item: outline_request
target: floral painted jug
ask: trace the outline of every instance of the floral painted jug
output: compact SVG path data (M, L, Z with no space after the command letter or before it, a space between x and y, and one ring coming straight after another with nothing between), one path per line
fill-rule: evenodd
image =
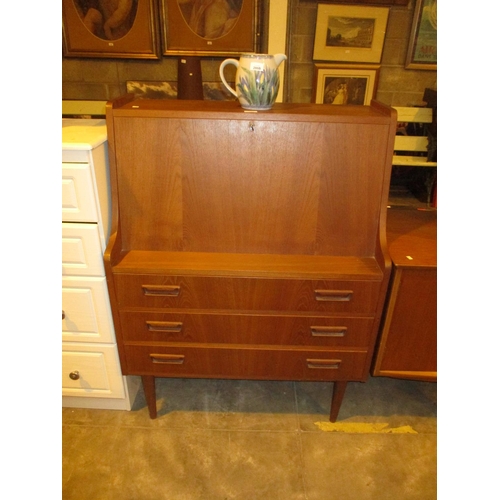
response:
M225 59L220 66L219 71L220 77L227 90L237 97L243 109L257 111L271 109L278 95L280 80L278 67L286 59L286 55L282 54L271 55L265 54L242 54L239 60L233 59ZM235 81L236 90L231 87L227 82L224 76L224 68L230 64L237 67Z

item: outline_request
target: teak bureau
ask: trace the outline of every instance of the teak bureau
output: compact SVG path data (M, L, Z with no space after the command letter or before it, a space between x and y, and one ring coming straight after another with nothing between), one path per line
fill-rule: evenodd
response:
M235 102L156 100L135 100L129 94L106 104L112 191L112 233L104 258L123 374L141 375L151 418L156 418L155 377L178 377L323 381L335 381L330 418L335 421L348 381L365 381L368 375L390 274L390 263L385 242L386 209L396 126L395 110L373 101L371 106L330 106L315 104L276 104L270 112L246 112Z

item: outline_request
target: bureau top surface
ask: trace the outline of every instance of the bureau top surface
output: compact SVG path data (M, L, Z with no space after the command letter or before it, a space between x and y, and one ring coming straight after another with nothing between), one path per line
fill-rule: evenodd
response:
M387 123L390 119L393 110L389 107L374 101L371 106L328 106L320 104L299 103L276 103L272 109L264 111L252 111L244 110L238 102L228 101L205 101L173 100L135 99L123 104L116 103L113 112L116 117L162 117L224 119L245 120L251 118L258 120L295 121L330 121L335 122L354 121L370 123Z
M102 119L62 119L62 146L63 150L90 150L95 148L107 140L107 136L106 121Z

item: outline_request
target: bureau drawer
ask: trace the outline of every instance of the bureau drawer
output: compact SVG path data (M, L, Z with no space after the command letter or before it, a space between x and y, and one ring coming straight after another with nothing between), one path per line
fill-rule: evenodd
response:
M104 276L104 267L99 232L97 224L92 224L62 223L62 275L71 275Z
M225 310L294 311L304 312L371 313L376 310L380 281L353 281L243 278L196 276L171 276L114 274L119 308L171 308Z
M93 342L111 343L115 342L115 338L110 306L106 281L104 277L84 277L80 278L62 277L62 336L64 341Z
M62 163L62 221L75 222L98 222L97 205L94 195L94 188L92 178L91 169L89 163Z
M63 345L62 360L62 396L74 396L120 398L124 397L124 386L117 352L116 345L71 344L67 343Z
M222 346L198 346L194 347L176 346L167 347L155 346L125 346L129 374L181 377L253 379L282 380L364 380L365 374L366 352L321 350L307 349L238 348Z
M123 338L125 342L175 342L278 345L315 346L336 346L368 348L374 318L351 318L313 317L290 315L256 315L189 313L178 312L172 313L156 313L122 312L120 315Z

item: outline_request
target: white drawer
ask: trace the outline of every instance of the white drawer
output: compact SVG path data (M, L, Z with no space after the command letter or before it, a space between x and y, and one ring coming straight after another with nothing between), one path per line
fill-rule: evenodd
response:
M82 342L92 342L115 343L115 336L106 281L104 277L86 277L80 278L62 277L62 308L63 312L62 327L62 335L63 341Z
M62 275L71 275L104 276L104 272L103 255L101 247L99 231L97 224L88 224L62 223Z
M95 198L91 172L90 163L63 163L62 170L62 221L75 222L98 222L97 205Z
M124 398L124 387L116 345L105 346L101 345L64 343L62 357L62 396L71 396L119 398ZM69 374L73 374L74 380Z

